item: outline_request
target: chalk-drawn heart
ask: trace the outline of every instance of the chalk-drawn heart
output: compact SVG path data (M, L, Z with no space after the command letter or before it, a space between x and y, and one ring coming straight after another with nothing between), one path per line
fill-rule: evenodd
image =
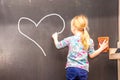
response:
M55 16L54 15L59 17L63 22L63 26L62 30L57 33L60 34L64 31L65 27L65 22L63 18L58 14L54 13L50 14L49 14L45 16L41 19L40 20L38 23L35 23L36 22L31 19L26 17L21 17L18 21L18 29L19 33L23 35L25 37L31 41L37 46L41 49L45 57L46 55L46 54L44 50L37 42L27 35L21 31L20 26L20 24L21 20L25 20L25 19L32 22L33 23L34 23L35 27L39 27L37 26L46 18L51 16Z

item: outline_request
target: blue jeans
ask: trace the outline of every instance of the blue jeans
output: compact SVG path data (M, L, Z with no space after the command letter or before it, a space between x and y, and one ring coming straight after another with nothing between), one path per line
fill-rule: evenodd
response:
M66 70L66 80L87 80L88 76L88 71L86 71L86 70L74 67L68 67Z

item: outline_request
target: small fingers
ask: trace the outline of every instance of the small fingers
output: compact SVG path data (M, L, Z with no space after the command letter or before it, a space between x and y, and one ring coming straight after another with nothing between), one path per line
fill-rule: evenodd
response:
M59 36L58 35L56 31L52 36L52 38Z

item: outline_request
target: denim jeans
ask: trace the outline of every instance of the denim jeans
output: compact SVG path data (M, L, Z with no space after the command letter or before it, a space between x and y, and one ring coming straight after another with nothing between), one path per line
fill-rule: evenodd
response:
M66 80L87 80L88 76L88 71L86 71L86 70L74 67L68 67L66 70Z

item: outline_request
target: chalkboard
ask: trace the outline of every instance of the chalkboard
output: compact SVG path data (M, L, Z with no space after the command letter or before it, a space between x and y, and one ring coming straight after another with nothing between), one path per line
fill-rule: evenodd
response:
M109 36L110 38L110 47L116 47L117 42L118 38L117 39L118 33L118 29L117 25L118 21L118 0L109 0L107 3L107 0L0 0L0 80L65 80L65 68L67 52L67 47L59 50L55 48L53 41L51 37L54 32L59 32L59 40L72 35L71 31L70 30L70 20L75 16L79 14L84 14L88 16L89 20L89 25L90 29L89 32L95 43L95 50L98 46L97 41L97 37L102 36ZM104 53L93 59L89 59L90 63L90 69L89 76L88 80L117 80L117 66L116 61L110 61L108 58L108 54ZM40 21L44 16L49 16L44 19L45 20Z

